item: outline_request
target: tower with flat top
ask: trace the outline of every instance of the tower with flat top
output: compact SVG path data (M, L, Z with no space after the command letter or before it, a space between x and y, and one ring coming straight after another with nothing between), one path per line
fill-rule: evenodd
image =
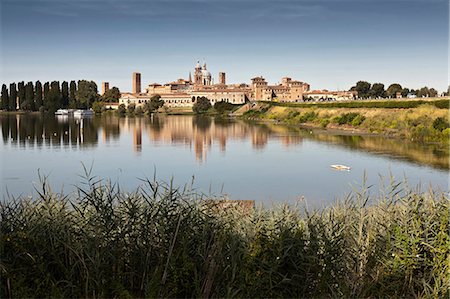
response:
M109 89L109 82L102 82L101 89L101 95L104 95Z
M132 92L133 94L137 94L141 92L141 73L135 72L132 75Z
M226 72L219 72L219 84L225 85L226 84L225 73Z

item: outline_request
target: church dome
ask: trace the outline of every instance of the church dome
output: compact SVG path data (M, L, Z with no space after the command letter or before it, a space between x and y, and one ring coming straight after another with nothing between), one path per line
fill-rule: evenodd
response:
M211 73L205 69L204 68L201 72L203 77L211 77Z

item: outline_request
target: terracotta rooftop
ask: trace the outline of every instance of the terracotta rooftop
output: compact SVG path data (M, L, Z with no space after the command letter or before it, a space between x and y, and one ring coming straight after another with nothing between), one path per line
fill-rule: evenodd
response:
M224 92L244 92L247 90L243 89L208 89L206 90L197 90L192 92L195 93L207 93Z

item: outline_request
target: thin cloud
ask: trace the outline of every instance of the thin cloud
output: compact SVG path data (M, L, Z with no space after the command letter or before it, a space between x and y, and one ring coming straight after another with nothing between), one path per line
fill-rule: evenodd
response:
M109 0L98 0L94 1L80 0L35 0L32 4L24 0L17 0L13 5L18 5L25 6L40 14L54 15L64 17L75 17L88 14L101 15L120 15L133 17L146 16L156 18L202 19L221 18L237 18L235 17L254 19L272 17L282 17L286 19L310 16L315 15L324 11L324 7L320 5L315 4L311 1L290 1L285 0L271 1L261 0L257 2L253 0L242 0L238 1L234 0L225 1L211 0L207 1L203 0L159 0L151 1L133 0L129 1Z
M335 5L339 3L371 4L380 3L410 2L421 3L443 3L448 0L154 0L148 1L140 0L40 0L2 0L6 6L12 5L26 7L40 14L54 15L64 17L75 17L88 14L134 16L145 16L157 18L175 18L189 19L201 17L205 18L242 16L253 19L271 17L282 17L286 19L314 16L327 10L327 5Z

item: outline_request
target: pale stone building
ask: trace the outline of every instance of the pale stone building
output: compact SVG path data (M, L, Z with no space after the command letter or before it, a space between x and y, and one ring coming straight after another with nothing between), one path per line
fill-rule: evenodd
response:
M192 107L194 103L194 102L190 94L182 93L175 93L173 94L167 94L161 95L161 100L163 100L165 106L173 108L180 107Z
M258 100L267 101L271 101L273 100L285 102L296 102L303 101L303 93L307 92L310 88L309 84L299 81L292 80L291 78L287 77L282 78L281 84L275 85L269 85L264 78L261 76L250 79L252 80L252 99L258 101Z
M296 102L303 101L304 95L308 92L310 88L309 84L286 77L282 78L280 84L270 86L262 76L251 79L251 86L244 83L238 84L226 84L226 72L219 72L219 76L218 84L214 84L214 80L207 68L206 62L202 65L198 61L194 69L193 76L189 72L189 78L162 84L155 83L149 84L143 93L141 93L141 78L140 73L133 73L133 79L132 84L133 88L131 93L123 93L119 102L128 105L132 103L137 106L142 105L154 95L160 95L166 106L171 107L190 107L201 97L205 97L209 99L212 105L218 102L222 101L234 104L243 104L248 101L271 101Z
M119 99L119 105L124 104L127 108L129 104L134 104L136 107L141 106L146 102L150 100L151 96L147 94L126 93L125 93L121 93L121 97Z
M189 92L193 100L194 101L201 97L205 97L209 99L212 105L216 103L221 101L233 104L244 104L246 101L246 94L244 90L238 89L230 89L227 88L223 89L200 90Z

